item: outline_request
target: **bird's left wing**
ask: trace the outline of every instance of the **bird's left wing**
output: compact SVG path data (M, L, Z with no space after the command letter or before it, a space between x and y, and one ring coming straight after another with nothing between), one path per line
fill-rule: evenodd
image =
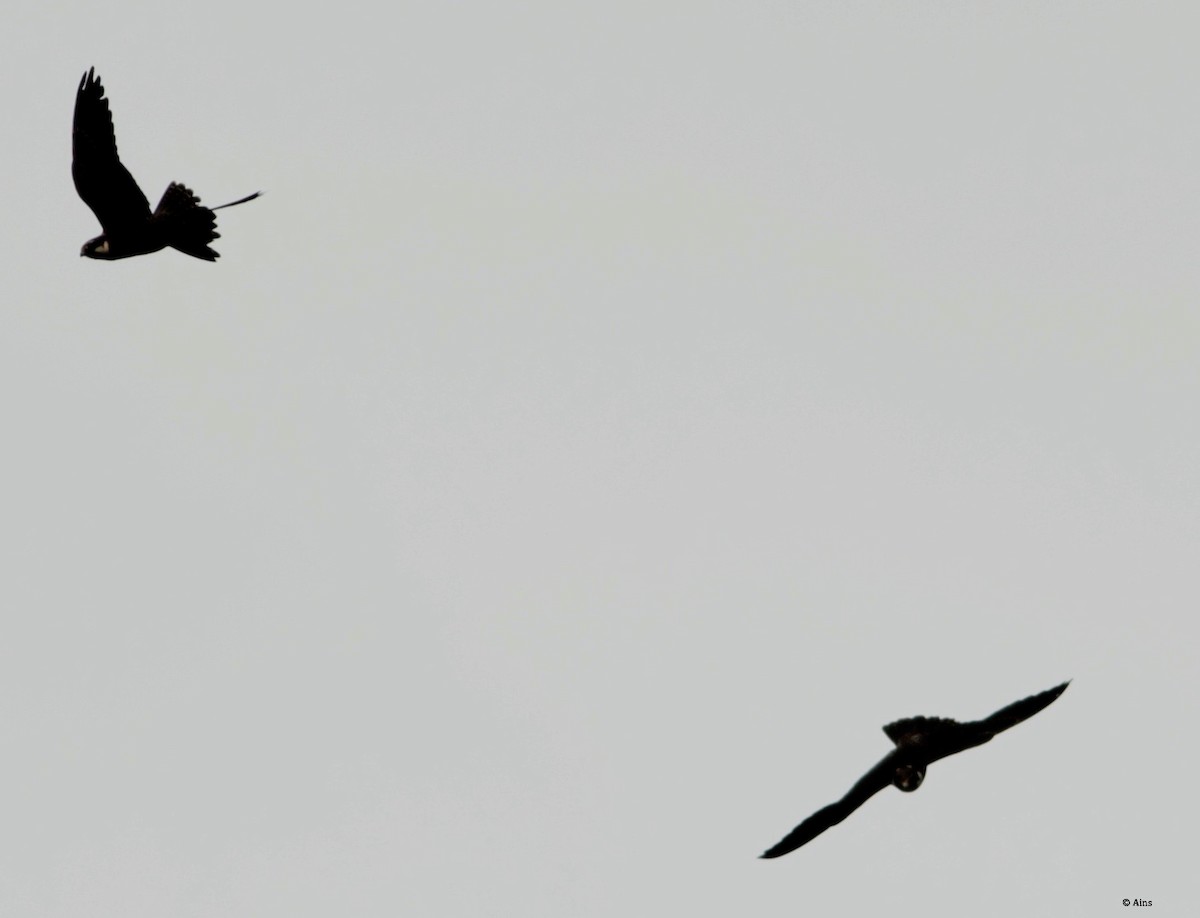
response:
M1048 706L1064 692L1069 684L1069 681L1060 685L1011 704L970 726L982 729L993 735L1008 729L1031 717Z
M120 234L126 227L142 225L151 215L148 201L129 172L119 161L112 118L102 85L91 68L82 78L77 93L74 116L72 174L79 195L93 211L107 235Z
M879 762L858 781L842 799L817 811L792 830L787 836L759 857L767 859L780 857L802 846L828 829L842 821L875 794L891 783L895 768L893 752Z

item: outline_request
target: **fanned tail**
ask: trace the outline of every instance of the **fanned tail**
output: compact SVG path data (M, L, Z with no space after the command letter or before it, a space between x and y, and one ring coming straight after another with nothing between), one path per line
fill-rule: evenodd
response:
M215 210L221 208L206 208L192 191L180 183L171 183L168 187L151 218L151 222L165 240L166 244L184 253L206 261L215 261L220 255L208 245L217 238ZM237 205L258 197L261 192L257 192L244 198L221 206L226 207Z

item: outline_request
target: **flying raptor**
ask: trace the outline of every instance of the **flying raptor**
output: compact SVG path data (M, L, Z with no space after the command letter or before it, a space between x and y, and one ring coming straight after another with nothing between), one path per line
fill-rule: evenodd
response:
M215 261L220 255L208 245L217 238L215 210L247 202L259 196L259 192L212 209L201 205L198 197L184 185L174 182L169 185L155 210L151 212L147 198L119 159L109 104L100 81L92 67L82 78L77 92L74 115L72 172L77 192L100 221L104 233L84 244L80 255L97 259L112 260L154 252L169 246L199 259Z
M896 747L855 784L840 801L825 807L806 819L778 843L762 854L761 858L775 858L787 854L809 842L827 829L841 822L871 797L891 783L904 792L914 791L922 784L927 766L938 760L989 741L996 735L1031 717L1055 701L1069 685L1069 681L1056 687L1016 702L979 721L960 723L952 719L917 717L896 721L882 728Z

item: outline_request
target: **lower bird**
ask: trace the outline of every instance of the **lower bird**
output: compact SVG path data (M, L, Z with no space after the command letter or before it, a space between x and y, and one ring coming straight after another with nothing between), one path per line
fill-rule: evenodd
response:
M841 800L818 811L801 823L779 842L762 854L762 858L776 858L790 853L842 821L875 794L890 784L905 792L915 791L922 783L927 767L934 762L959 752L984 744L1000 733L1031 717L1051 704L1066 690L1070 681L1009 705L982 720L964 723L945 718L917 717L899 720L882 728L896 747L855 784Z

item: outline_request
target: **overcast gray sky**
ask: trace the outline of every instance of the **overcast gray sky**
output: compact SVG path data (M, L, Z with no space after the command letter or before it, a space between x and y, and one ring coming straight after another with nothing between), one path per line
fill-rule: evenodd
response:
M52 3L8 13L0 68L6 90L0 330L2 488L0 914L31 918L473 916L1122 915L1121 898L1152 899L1156 914L1194 914L1200 542L1199 14L1193 4L595 3ZM263 188L263 199L221 213L217 265L169 252L107 264L76 254L100 229L70 182L70 126L77 80L93 64L109 92L122 158L153 203L177 179L214 205ZM935 765L916 795L888 790L800 852L770 863L756 857L888 751L881 725L915 713L973 719L1069 678L1076 681L1054 706L986 747Z

